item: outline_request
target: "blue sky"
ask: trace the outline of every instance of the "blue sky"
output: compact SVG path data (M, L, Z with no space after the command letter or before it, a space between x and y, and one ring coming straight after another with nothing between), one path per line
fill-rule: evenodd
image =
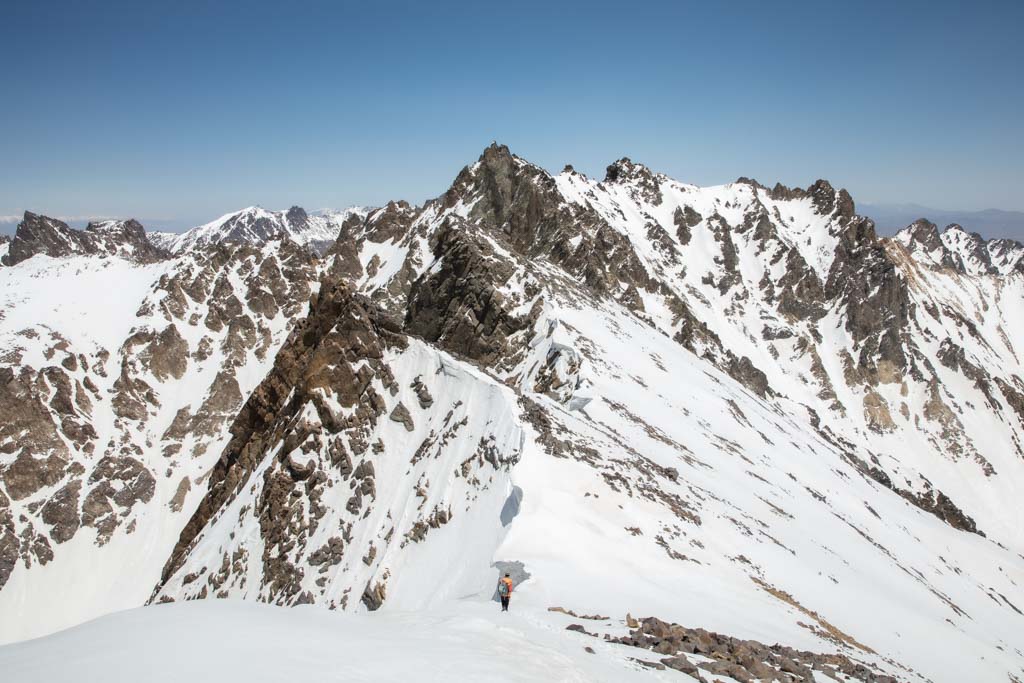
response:
M0 216L28 210L63 216L137 216L150 226L185 227L247 205L323 207L434 197L493 139L506 143L518 154L555 172L568 162L592 176L623 155L682 180L711 185L743 176L804 187L820 176L847 188L859 202L913 202L943 208L1024 210L1024 42L1019 37L1024 3L578 2L166 3L0 2Z

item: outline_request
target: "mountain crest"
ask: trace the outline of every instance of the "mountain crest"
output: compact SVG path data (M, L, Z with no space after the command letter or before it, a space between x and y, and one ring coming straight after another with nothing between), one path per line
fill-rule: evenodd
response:
M258 206L250 207L224 215L215 220L187 231L171 240L171 249L178 254L200 245L226 242L260 244L277 239L286 238L298 244L306 246L321 254L335 242L345 221L354 215L365 216L367 211L361 208L354 208L336 212L326 211L309 214L302 207L293 206L286 211L271 211Z
M629 157L623 157L607 166L604 182L611 183L634 181L639 181L645 183L656 183L658 175L646 166L640 163L633 162Z
M1024 273L1024 246L1013 240L998 239L986 240L976 232L970 232L957 223L951 223L940 232L934 223L922 218L897 233L893 239L904 245L915 258L928 265L948 267L963 275L992 275L1003 276L1015 273Z
M138 263L151 263L167 257L166 252L150 243L142 226L136 220L92 222L85 230L75 230L60 220L25 211L23 219L17 227L7 255L3 259L4 265L13 266L38 254L56 258L78 255L98 255L119 256Z

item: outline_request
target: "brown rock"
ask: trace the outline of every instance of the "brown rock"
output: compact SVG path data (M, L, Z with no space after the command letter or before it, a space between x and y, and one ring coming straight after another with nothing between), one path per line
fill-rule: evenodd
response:
M408 432L414 431L415 427L411 415L406 407L400 402L396 404L389 417L390 420L402 424Z
M78 505L80 492L82 484L81 480L74 480L63 487L48 500L41 510L41 519L51 527L50 533L55 542L62 543L71 539L77 531L80 525Z

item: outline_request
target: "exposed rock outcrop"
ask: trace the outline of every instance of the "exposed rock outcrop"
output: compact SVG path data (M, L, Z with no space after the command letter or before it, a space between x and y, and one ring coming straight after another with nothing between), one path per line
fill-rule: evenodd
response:
M167 258L170 254L150 243L142 226L135 219L124 221L107 221L90 223L85 230L74 230L62 221L26 211L23 220L17 227L15 235L3 260L5 265L15 265L37 254L43 254L55 258L77 255L115 255L140 263L151 263Z
M273 370L247 401L231 427L232 439L211 474L209 491L183 531L162 575L165 582L179 567L189 547L212 517L249 479L257 465L266 457L266 449L280 439L285 441L280 468L267 469L260 504L263 511L260 517L266 548L263 559L268 583L273 584L273 593L284 600L295 596L297 570L274 549L295 542L289 494L303 481L310 480L310 473L286 458L309 438L315 438L295 412L309 401L318 406L319 419L333 431L345 430L351 434L350 449L361 449L359 435L383 413L384 402L369 384L375 377L388 381L389 373L381 361L385 348L406 345L397 325L369 301L353 293L347 284L324 285L308 317L297 324L275 362ZM330 386L342 407L355 409L349 417L336 416L330 406L324 403L319 388Z
M693 676L712 675L724 675L738 681L768 680L812 683L817 679L815 673L839 680L838 676L865 683L897 683L897 679L877 671L842 654L822 654L800 650L777 644L769 646L754 640L743 640L696 628L688 628L650 617L639 620L639 624L629 635L618 638L615 642L650 650L661 656L660 664ZM692 660L686 655L696 655L700 658Z

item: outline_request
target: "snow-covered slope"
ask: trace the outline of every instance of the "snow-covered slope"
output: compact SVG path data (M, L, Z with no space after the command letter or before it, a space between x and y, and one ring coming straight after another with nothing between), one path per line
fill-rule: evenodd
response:
M151 243L159 248L169 252L173 250L176 241L181 237L180 233L161 231L147 231L146 235Z
M119 613L43 639L0 648L0 666L9 678L20 683L48 683L71 680L81 683L215 681L278 682L283 680L404 682L410 680L443 683L453 680L527 682L537 681L606 682L663 680L686 683L697 680L672 670L654 671L634 660L643 654L628 646L601 642L582 634L563 630L573 620L535 607L524 607L503 615L481 600L465 600L440 610L373 615L369 618L307 608L289 610L234 601L202 601L146 608ZM167 657L169 642L180 655Z
M399 201L342 222L316 273L323 276L308 309L297 302L272 334L273 365L252 365L249 399L209 431L201 475L177 518L172 516L145 572L120 577L155 603L219 596L294 605L312 603L377 619L459 613L488 598L499 568L514 571L523 600L547 629L558 622L547 606L611 617L594 621L645 660L673 655L672 668L699 665L707 675L740 680L782 669L757 643L780 643L808 667L839 666L838 680L1014 680L1024 675L1024 519L1017 503L1024 491L1024 386L1017 340L1024 338L1024 277L1014 244L984 243L979 247L921 221L893 239L880 239L846 193L820 180L806 189L768 188L748 179L706 189L680 183L623 158L599 181L568 169L555 176L495 145L460 173L447 193L418 207ZM39 612L37 633L60 625L33 578L48 567L19 565L0 595ZM755 642L688 646L693 633L652 620L626 630L626 611ZM35 530L62 488L48 482L16 509ZM176 431L150 432L148 448L190 448L191 421ZM265 298L250 293L219 310L224 324ZM176 297L173 281L160 278L153 303ZM149 357L140 345L121 352L129 368ZM594 644L601 667L627 660ZM199 239L179 254L204 253ZM787 680L824 680L806 671ZM201 315L202 297L186 316ZM198 391L180 383L180 397Z
M1006 275L1015 271L1024 272L1024 246L1015 240L1003 239L984 240L979 234L966 232L959 224L951 224L940 233L935 225L922 218L896 234L893 238L914 254L916 259L932 265L942 265L972 276L991 275Z
M302 314L316 283L316 264L291 243L272 242L261 246L219 245L148 265L115 258L77 256L54 259L41 254L0 272L0 345L0 401L5 416L0 431L0 547L0 641L39 635L116 608L135 606L145 600L184 522L202 496L205 479L228 437L224 427L269 368L294 319Z
M294 206L286 211L269 211L259 207L249 207L223 216L172 238L158 237L160 245L176 253L185 252L196 245L229 241L259 244L273 238L285 237L299 244L307 245L319 252L334 243L343 224L352 217L360 218L368 212L359 206L339 211L326 210L308 214L300 207Z

